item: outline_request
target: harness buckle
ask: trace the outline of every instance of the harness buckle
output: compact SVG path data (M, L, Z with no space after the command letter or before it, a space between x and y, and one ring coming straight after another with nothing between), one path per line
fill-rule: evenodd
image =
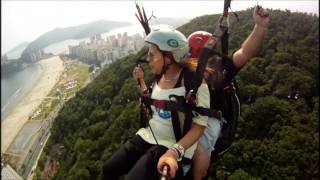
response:
M161 109L165 109L166 103L165 105L165 101L161 100L155 100L153 104L154 104L155 107Z
M186 103L189 104L196 104L196 95L194 91L194 90L191 89L187 94L186 97Z

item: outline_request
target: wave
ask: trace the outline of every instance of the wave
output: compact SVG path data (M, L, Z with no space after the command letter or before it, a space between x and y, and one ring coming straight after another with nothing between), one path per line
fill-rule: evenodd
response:
M15 93L11 96L9 101L1 108L1 112L4 113L4 112L7 108L9 104L10 105L12 101L14 101L18 96L22 88L19 88L19 89L15 91Z

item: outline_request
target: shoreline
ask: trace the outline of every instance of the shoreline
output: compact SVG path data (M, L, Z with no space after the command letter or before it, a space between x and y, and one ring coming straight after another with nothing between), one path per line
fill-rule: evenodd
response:
M26 92L24 97L21 98L17 104L7 115L1 123L1 153L6 152L11 144L14 140L17 135L28 120L29 118L42 102L44 97L46 97L59 80L60 76L64 69L63 61L61 60L59 56L55 56L47 59L40 60L37 64L39 64L42 71L38 78L34 80L35 82L28 92Z
M24 97L28 95L36 84L40 79L42 75L43 71L43 70L42 66L38 63L34 64L37 66L38 66L40 72L39 73L37 76L37 78L31 79L31 83L26 86L22 88L20 88L16 91L20 91L18 93L16 92L14 92L18 94L15 96L17 97L12 100L9 100L4 106L1 110L1 121L2 121L7 118L9 114L13 111L14 107L18 105L19 101L23 100ZM21 94L20 92L21 90Z

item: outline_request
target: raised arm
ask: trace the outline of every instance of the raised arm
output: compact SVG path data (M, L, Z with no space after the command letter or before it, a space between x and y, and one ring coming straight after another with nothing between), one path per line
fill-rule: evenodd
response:
M256 6L253 11L253 17L255 24L254 28L250 35L247 38L242 44L240 49L236 51L233 55L233 61L234 65L238 68L240 68L247 63L249 59L256 55L257 51L260 47L267 29L269 21L269 15L267 11L265 10L260 6Z

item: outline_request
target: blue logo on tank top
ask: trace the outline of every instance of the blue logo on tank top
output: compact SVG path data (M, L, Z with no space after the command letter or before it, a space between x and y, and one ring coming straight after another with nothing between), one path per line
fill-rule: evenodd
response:
M156 108L156 111L160 117L164 119L168 119L171 118L171 112L170 111L166 111L162 109L158 108Z

